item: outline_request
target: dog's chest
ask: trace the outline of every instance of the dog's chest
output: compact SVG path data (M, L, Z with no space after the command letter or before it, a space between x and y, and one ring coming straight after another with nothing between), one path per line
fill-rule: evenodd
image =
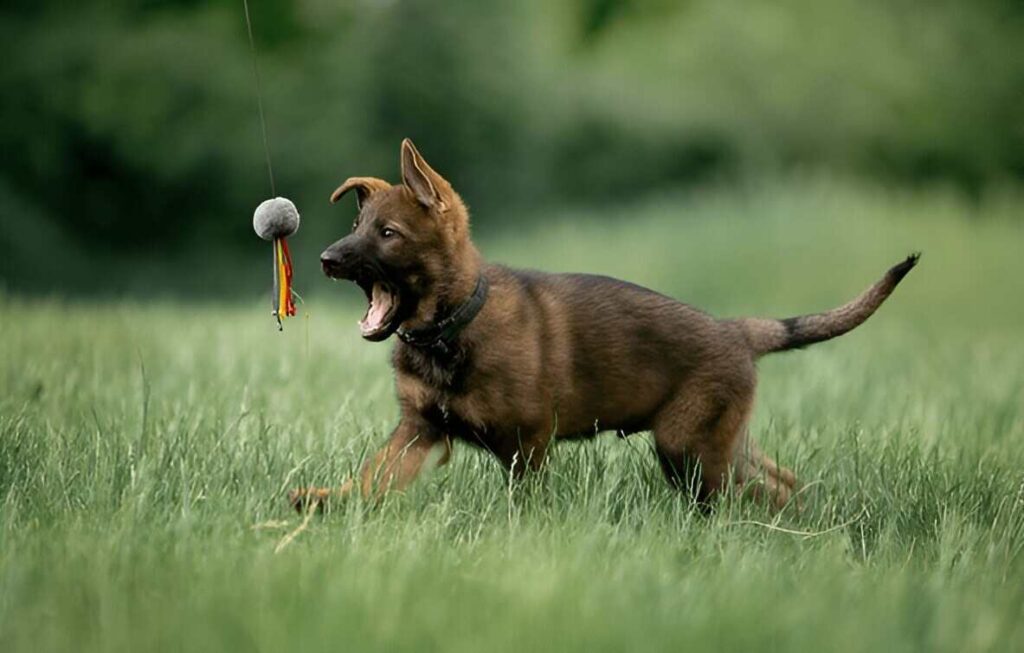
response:
M473 442L484 442L489 431L484 417L487 411L483 409L478 392L474 392L470 379L472 372L472 357L469 351L459 349L446 355L434 355L409 346L395 352L394 364L398 373L413 380L409 385L417 410L438 429L451 436Z
M419 348L403 344L396 347L393 358L393 363L397 372L416 378L426 387L440 394L450 396L459 394L464 390L466 377L472 362L469 352L461 348L443 351L425 351Z
M431 389L427 389L420 397L418 408L420 414L440 432L450 437L489 449L493 448L495 432L488 420L488 413L484 404L476 394L471 392L454 395L446 392Z
M450 351L436 352L426 351L410 346L402 346L395 350L394 364L398 373L414 379L417 397L416 403L418 407L431 421L447 427L453 422L461 421L460 408L467 390L466 380L471 363L471 358L466 350L460 348Z

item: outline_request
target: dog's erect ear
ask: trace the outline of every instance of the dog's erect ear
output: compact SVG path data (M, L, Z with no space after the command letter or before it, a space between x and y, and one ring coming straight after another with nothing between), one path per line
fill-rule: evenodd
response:
M410 139L405 138L401 146L401 166L403 182L413 193L419 202L428 209L434 208L442 212L448 209L450 201L451 188L447 181L427 164Z
M357 206L361 208L366 199L375 192L386 189L391 187L391 184L384 180L371 177L353 177L348 179L331 194L330 201L332 204L337 202L340 198L350 190L355 189L357 197Z

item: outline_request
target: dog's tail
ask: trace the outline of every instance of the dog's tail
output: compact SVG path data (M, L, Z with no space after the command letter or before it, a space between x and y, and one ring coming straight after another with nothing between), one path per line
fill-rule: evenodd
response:
M738 320L755 356L799 348L842 335L858 326L871 316L893 291L903 278L918 262L920 254L916 252L890 269L884 277L850 302L827 312L783 319L747 318Z

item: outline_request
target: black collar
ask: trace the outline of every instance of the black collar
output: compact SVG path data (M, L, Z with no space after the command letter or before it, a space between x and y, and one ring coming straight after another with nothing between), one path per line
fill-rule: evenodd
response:
M489 287L486 277L481 274L472 293L468 299L451 311L447 317L428 326L409 330L399 328L396 333L403 342L411 346L429 351L446 354L450 351L451 345L460 332L471 323L483 307L487 299Z

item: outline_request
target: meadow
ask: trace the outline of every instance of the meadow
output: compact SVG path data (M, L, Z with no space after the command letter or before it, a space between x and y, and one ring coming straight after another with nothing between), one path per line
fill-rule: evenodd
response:
M860 329L838 340L763 360L753 433L766 450L794 469L804 484L801 503L778 514L735 496L724 496L707 516L663 482L646 434L559 445L545 474L517 485L486 454L458 446L452 463L377 506L353 499L315 518L282 549L278 543L301 524L284 499L292 485L340 483L386 435L397 418L386 346L362 342L354 323L364 307L355 288L314 282L298 317L277 334L264 301L89 300L4 294L0 330L0 651L390 650L500 651L691 650L983 651L1024 649L1024 247L1023 196L1007 191L972 201L942 190L898 191L817 177L632 201L597 211L553 210L521 227L510 216L480 239L480 247L490 259L544 269L600 272L633 280L721 315L795 315L829 308L850 299L910 251L923 250L923 259L884 307Z

